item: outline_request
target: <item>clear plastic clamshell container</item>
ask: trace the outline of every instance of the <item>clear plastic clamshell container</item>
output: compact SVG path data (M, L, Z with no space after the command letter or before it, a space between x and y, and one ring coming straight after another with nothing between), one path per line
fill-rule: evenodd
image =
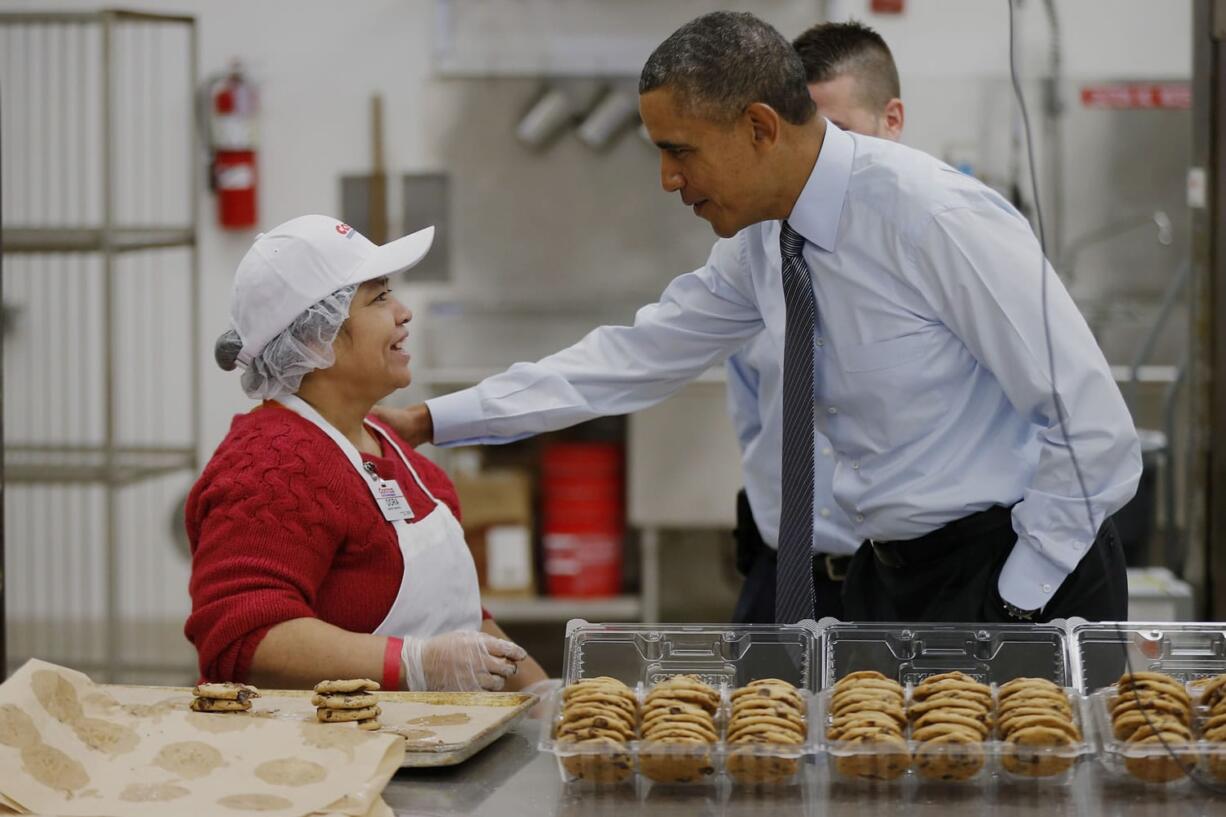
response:
M807 757L817 752L816 695L820 682L821 652L816 623L807 620L794 625L743 625L709 624L677 625L594 624L574 619L567 624L562 688L547 700L547 719L538 748L555 756L564 782L602 786L634 784L636 778L658 784L713 784L724 775L735 785L779 785L795 783ZM640 706L655 683L677 675L695 675L720 693L715 721L717 740L710 743L670 743L642 740L637 726L634 738L621 745L559 741L554 736L562 717L562 693L566 686L583 679L607 676L618 679L633 690ZM801 744L727 744L726 739L732 692L753 680L776 678L794 684L804 701L807 733Z
M998 781L1042 785L1068 785L1080 758L1093 752L1084 723L1084 701L1077 688L1064 624L941 624L843 623L824 618L819 627L824 656L816 729L821 731L821 748L828 754L833 781L909 786L918 783L989 785ZM903 735L905 744L863 743L826 739L826 733L833 720L828 711L836 682L849 673L872 669L901 684L908 708L914 686L931 676L957 670L990 687L995 708L997 687L1019 677L1039 677L1063 687L1082 739L1071 744L1023 747L999 739L994 721L983 743L954 744L924 743L911 738L910 717Z
M1204 729L1208 716L1196 681L1226 673L1226 625L1219 623L1129 623L1089 622L1073 619L1069 624L1071 643L1078 674L1079 687L1089 694L1089 708L1100 743L1100 758L1105 768L1120 780L1146 785L1178 786L1187 784L1190 773L1217 785L1226 782L1226 743L1205 740ZM1184 743L1132 743L1117 737L1111 717L1111 704L1118 697L1117 681L1128 672L1162 673L1183 684L1192 702L1191 741ZM1147 718L1156 718L1158 713L1149 708Z

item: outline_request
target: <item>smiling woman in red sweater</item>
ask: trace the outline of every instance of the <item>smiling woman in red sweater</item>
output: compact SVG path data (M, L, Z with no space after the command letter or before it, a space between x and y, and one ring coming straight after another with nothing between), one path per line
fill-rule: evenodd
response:
M258 237L237 270L230 314L235 328L220 338L215 354L223 368L243 367L243 390L264 404L236 419L188 497L187 523L192 552L191 611L184 630L198 651L201 676L209 680L238 680L279 687L308 687L325 678L380 677L386 689L520 689L546 678L540 666L509 640L481 608L475 570L461 531L455 489L443 472L368 414L377 401L410 383L409 358L402 348L412 315L388 290L388 277L417 263L430 248L432 228L377 247L345 224L324 216L303 216Z

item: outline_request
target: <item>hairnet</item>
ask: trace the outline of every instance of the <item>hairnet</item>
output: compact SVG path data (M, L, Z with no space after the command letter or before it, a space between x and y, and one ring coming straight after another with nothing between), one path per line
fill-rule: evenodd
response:
M296 393L304 376L311 371L330 367L336 361L332 346L340 328L348 315L350 304L357 289L357 285L350 285L336 291L314 304L296 318L291 325L270 341L245 369L241 381L245 394L254 399L270 399ZM215 358L221 369L230 370L236 368L238 352L242 347L242 340L236 331L231 330L220 336L215 345Z

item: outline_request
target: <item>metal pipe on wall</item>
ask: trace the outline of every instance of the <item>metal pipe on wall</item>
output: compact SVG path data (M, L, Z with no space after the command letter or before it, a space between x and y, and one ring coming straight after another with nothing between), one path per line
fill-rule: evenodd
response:
M104 336L109 340L115 337L116 286L115 255L111 245L114 227L115 187L113 130L116 125L113 96L114 68L113 52L114 16L105 12L102 22L102 173L104 284L102 323ZM106 517L104 536L104 550L107 569L105 599L106 623L104 638L106 654L106 677L111 683L115 680L119 666L122 635L119 618L118 532L118 486L108 479L105 489ZM115 457L116 434L118 419L115 404L115 352L113 344L103 351L104 464L107 472L112 474L117 464Z
M1060 92L1063 76L1063 49L1062 36L1054 0L1045 0L1044 7L1048 21L1051 39L1049 45L1049 74L1044 83L1044 114L1047 155L1047 183L1050 199L1050 218L1047 225L1049 236L1050 260L1056 269L1062 269L1062 260L1060 250L1063 241L1065 210L1063 153L1064 145L1063 131L1064 105Z

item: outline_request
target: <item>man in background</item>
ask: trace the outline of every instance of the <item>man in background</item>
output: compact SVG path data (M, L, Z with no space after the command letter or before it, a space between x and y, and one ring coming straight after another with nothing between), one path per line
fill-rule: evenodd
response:
M732 619L738 623L774 623L777 554L781 500L781 471L783 350L763 331L727 361L728 409L741 447L744 487L737 495L736 566L745 579ZM868 26L854 22L816 24L792 43L803 63L809 92L819 113L842 129L893 141L901 139L904 111L897 68L886 42ZM816 432L814 466L814 585L817 617L843 617L842 586L851 558L861 543L852 529L852 523L833 498L832 481L835 462L832 445Z

